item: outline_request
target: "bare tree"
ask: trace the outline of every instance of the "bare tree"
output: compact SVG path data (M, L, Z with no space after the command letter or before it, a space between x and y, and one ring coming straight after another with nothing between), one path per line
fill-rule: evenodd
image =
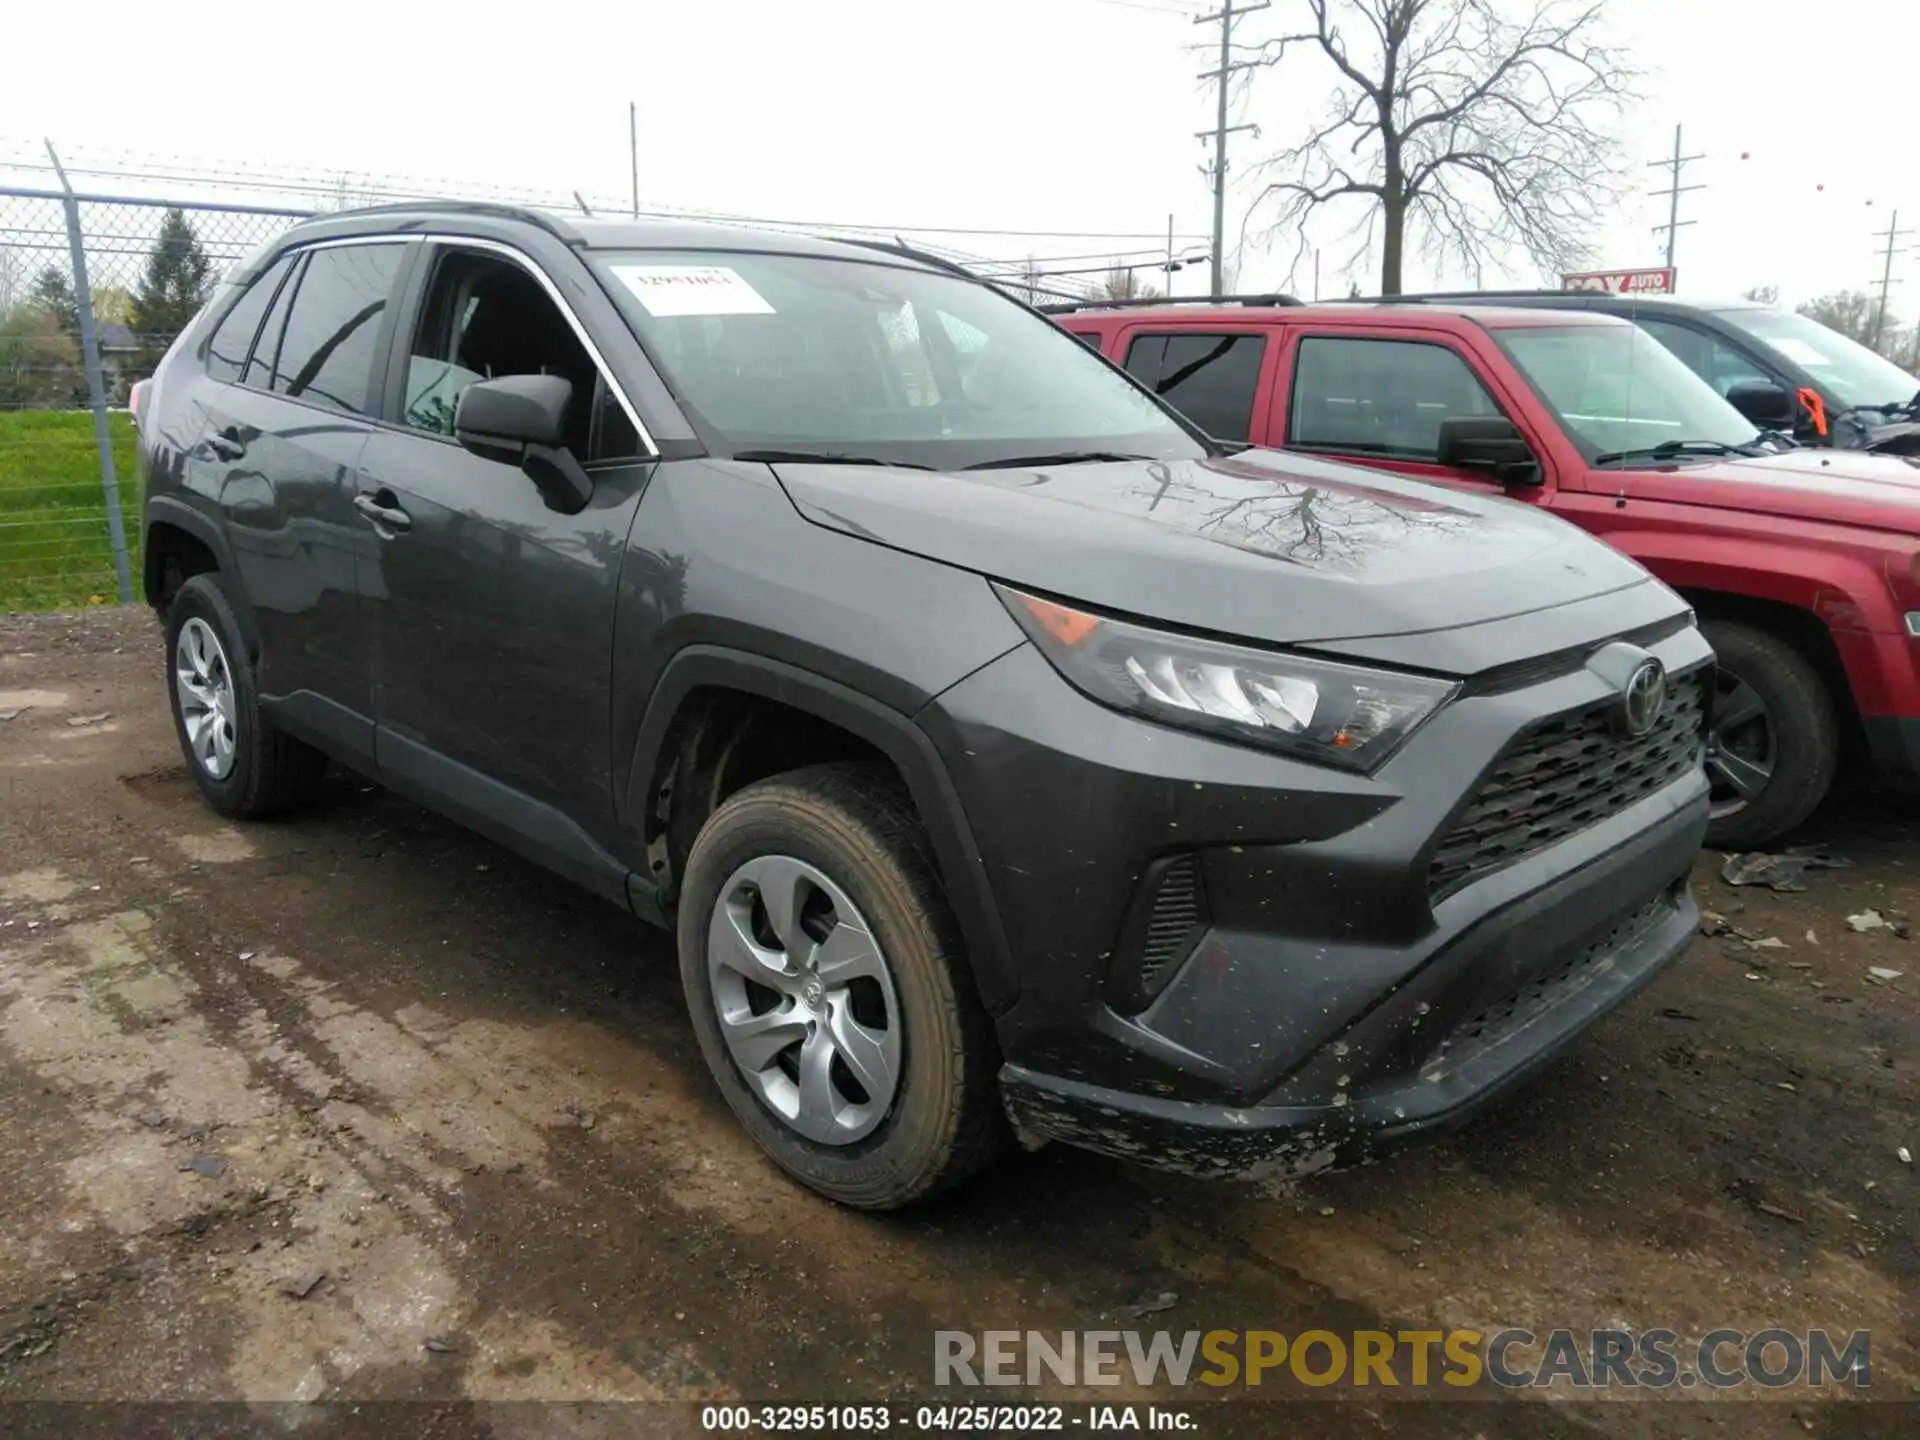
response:
M1618 186L1618 151L1613 126L1636 78L1623 54L1599 39L1605 0L1521 0L1525 18L1508 18L1512 0L1304 0L1314 28L1267 42L1261 60L1277 65L1295 48L1305 49L1334 72L1330 104L1311 134L1264 162L1261 197L1279 204L1272 230L1297 229L1296 267L1309 250L1307 223L1323 210L1357 199L1366 209L1349 233L1358 239L1356 261L1380 239L1382 293L1401 293L1407 230L1414 225L1424 253L1461 266L1478 282L1485 262L1504 250L1523 248L1541 268L1555 273L1587 257L1582 238L1601 221Z
M1769 284L1751 287L1742 292L1741 299L1767 306L1777 305L1779 300L1779 290L1776 285Z
M1101 277L1094 289L1095 298L1106 300L1152 299L1160 296L1160 290L1149 282L1141 280L1134 269L1116 266Z
M1865 291L1854 290L1837 292L1816 298L1797 307L1799 313L1869 348L1873 347L1878 305L1877 298Z

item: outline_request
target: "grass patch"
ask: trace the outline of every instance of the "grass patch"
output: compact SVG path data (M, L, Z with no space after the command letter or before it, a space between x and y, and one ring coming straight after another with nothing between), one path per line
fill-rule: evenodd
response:
M91 414L87 411L0 411L0 611L65 608L117 601L117 582ZM127 414L108 415L131 570L138 590L140 501L134 429Z

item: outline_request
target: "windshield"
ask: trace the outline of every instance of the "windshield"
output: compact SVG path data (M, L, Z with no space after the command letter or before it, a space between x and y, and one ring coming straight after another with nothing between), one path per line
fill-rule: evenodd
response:
M1068 334L979 282L895 264L784 254L655 251L592 255L604 281L709 446L720 452L831 456L950 469L1043 456L1095 453L1162 459L1198 458L1206 449L1149 397Z
M1817 382L1845 406L1906 405L1920 392L1920 380L1865 346L1804 315L1781 309L1743 309L1718 312L1722 320L1775 349L1779 354L1811 373Z
M1649 451L1664 444L1743 447L1760 441L1756 428L1665 347L1638 327L1624 323L1494 330L1496 338L1591 461L1600 456Z

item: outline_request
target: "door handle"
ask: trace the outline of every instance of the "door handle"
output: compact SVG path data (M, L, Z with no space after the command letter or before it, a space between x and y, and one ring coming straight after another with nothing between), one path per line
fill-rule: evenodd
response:
M206 443L209 449L218 457L224 460L233 461L242 458L246 452L246 444L241 437L237 427L229 425L208 437Z
M378 528L394 532L401 532L410 529L410 515L396 505L382 504L382 496L391 499L391 493L382 491L376 494L364 493L355 496L353 502L354 508Z

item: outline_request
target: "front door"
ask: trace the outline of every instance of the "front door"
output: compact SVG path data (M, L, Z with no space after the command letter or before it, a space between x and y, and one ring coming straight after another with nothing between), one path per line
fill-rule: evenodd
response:
M361 461L360 523L372 538L360 585L374 630L378 762L382 773L496 834L536 835L541 858L595 884L575 863L583 836L607 846L614 832L610 779L610 680L618 573L651 464L572 325L527 264L498 252L437 245L426 256L389 382L389 416L400 424L376 432ZM575 516L553 511L518 466L466 452L451 436L460 391L479 379L538 373L562 376L573 383L569 446L594 480L593 499Z

